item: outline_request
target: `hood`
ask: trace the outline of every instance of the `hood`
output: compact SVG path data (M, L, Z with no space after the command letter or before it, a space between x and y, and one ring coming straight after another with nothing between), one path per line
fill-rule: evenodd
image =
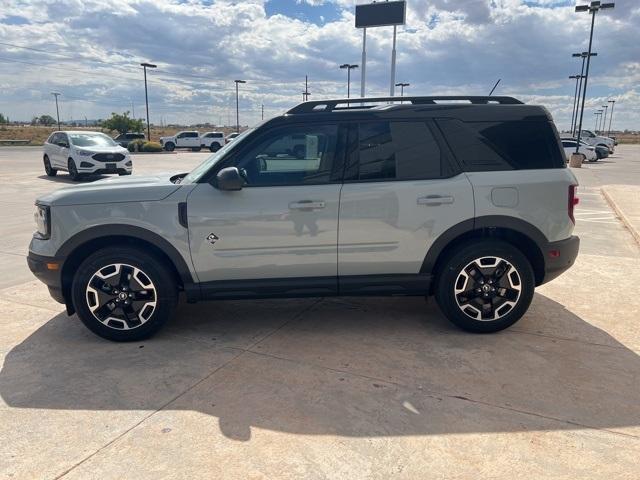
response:
M73 145L76 150L82 150L91 152L96 153L128 153L127 149L119 145L115 146L89 146L85 147L81 146L77 146Z
M175 173L166 173L150 176L140 176L112 177L94 182L60 189L37 199L38 203L54 206L65 206L133 202L159 201L167 197L180 188L180 184L173 184L170 179L176 175Z

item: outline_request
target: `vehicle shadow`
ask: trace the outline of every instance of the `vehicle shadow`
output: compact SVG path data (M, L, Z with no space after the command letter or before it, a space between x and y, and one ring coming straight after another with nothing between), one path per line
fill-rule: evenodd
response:
M538 333L535 316L525 317L518 329L493 335L472 335L451 327L433 305L419 298L343 299L224 302L181 306L176 320L154 339L140 343L116 344L92 336L75 317L58 314L7 353L0 375L0 396L8 406L18 408L77 410L195 410L218 418L219 429L228 437L248 441L253 427L291 433L361 437L573 429L585 426L613 430L640 426L640 360L639 355L545 296L536 293L533 309L565 325L578 340L564 340ZM284 323L283 316L294 319Z
M62 183L74 185L84 183L89 183L98 180L104 179L109 177L102 175L82 175L79 179L75 181L70 178L66 173L60 173L53 177L46 175L41 175L37 178L51 181L57 183Z

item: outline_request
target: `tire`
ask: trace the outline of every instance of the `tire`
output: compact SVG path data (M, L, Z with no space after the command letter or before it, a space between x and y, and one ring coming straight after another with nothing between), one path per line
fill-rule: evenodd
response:
M159 330L171 316L177 304L177 291L176 280L169 269L162 260L136 247L119 246L105 248L95 252L85 259L76 271L73 279L71 292L72 300L78 316L87 328L100 337L115 341L136 341L149 338Z
M175 144L172 142L167 142L164 147L165 150L170 152L175 150Z
M80 179L80 175L78 172L77 168L73 159L69 158L68 161L68 172L70 177L72 181L77 181Z
M53 177L57 175L58 171L58 170L53 168L51 165L49 157L46 155L44 155L43 161L46 175L50 177Z
M119 176L127 176L132 174L132 172L122 172L124 173L119 173Z
M209 148L211 152L215 153L216 152L221 148L220 144L216 143L212 143Z
M445 316L454 324L464 330L476 333L490 333L502 330L516 323L526 312L532 300L535 287L535 280L531 264L522 252L510 244L500 240L483 239L466 243L456 248L447 255L436 281L436 300Z

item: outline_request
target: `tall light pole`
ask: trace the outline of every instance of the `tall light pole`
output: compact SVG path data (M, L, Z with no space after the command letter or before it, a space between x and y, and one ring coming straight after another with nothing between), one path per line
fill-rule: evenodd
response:
M570 78L568 79L575 79L576 81L574 96L573 106L572 113L570 130L573 136L574 130L574 119L576 111L576 105L578 94L578 83L583 77L583 75L573 75L568 77Z
M157 68L157 65L149 63L142 63L139 65L143 66L144 72L145 96L146 110L147 132L147 141L151 141L150 130L149 109L148 100L147 77L147 71L146 73L147 68Z
M614 108L616 100L608 100L608 103L611 103L611 107L612 109L609 120L609 126L607 132L607 136L611 135L610 134Z
M578 91L577 102L576 102L574 115L575 119L573 120L574 130L577 126L578 120L578 113L580 106L580 97L582 93L582 82L585 77L584 75L585 61L587 57L597 56L597 53L582 52L572 54L572 57L582 58L582 62L579 82ZM575 135L575 131L572 130L572 135L576 136Z
M410 83L405 83L399 82L401 83L396 83L395 86L400 86L401 88L401 98L403 95L404 88L410 86Z
M58 109L58 96L62 94L58 92L51 92L51 93L55 98L56 110L57 118L57 122L58 130L60 130L59 107Z
M589 70L592 47L594 26L596 13L601 9L607 9L612 8L616 5L613 3L602 3L599 1L593 1L588 5L582 5L574 7L576 12L582 12L587 11L592 15L590 32L589 43L586 62L586 70L585 74L583 95L580 113L580 118L575 153L578 155L581 136L582 125L586 95Z
M602 113L602 110L598 110L594 112L595 117L594 132L597 133L598 131L599 121L601 117Z
M608 103L607 105L603 105L602 107L604 110L604 116L601 128L601 132L606 126L606 122L608 107Z
M350 64L346 63L339 66L340 69L346 69L347 71L347 98L350 98L350 73L352 69L357 69L359 65L355 64Z
M238 85L242 83L243 84L247 82L243 80L234 80L235 84L236 94L236 132L239 133L240 126L239 123L239 100Z
M303 101L307 101L310 94L309 90L308 89L308 75L305 75L305 91L302 92L303 97Z

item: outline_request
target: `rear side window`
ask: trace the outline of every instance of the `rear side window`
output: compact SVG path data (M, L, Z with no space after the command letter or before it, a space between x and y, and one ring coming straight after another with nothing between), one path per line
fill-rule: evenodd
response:
M558 144L556 134L550 122L542 121L471 122L465 122L455 119L438 119L437 121L453 153L466 171L483 171L561 168L566 166Z
M346 176L347 180L367 181L396 180L411 180L440 178L442 174L442 157L440 148L426 122L396 121L378 121L359 124L355 151L350 152Z

